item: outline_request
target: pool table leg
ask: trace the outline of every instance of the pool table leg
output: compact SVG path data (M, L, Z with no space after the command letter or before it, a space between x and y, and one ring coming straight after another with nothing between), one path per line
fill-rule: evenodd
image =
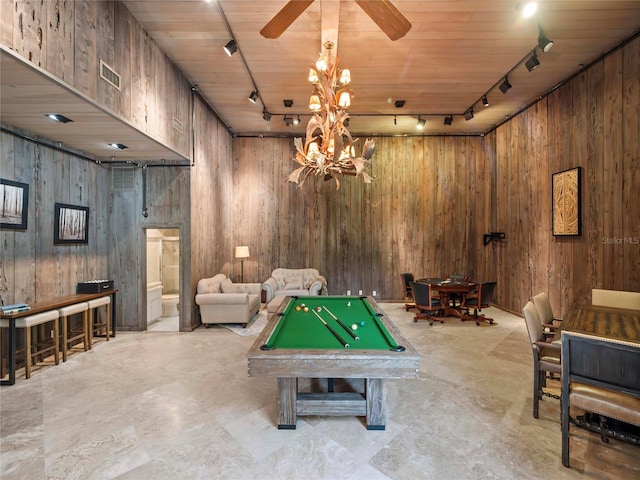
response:
M386 417L385 412L386 393L384 379L374 379L369 378L365 379L366 401L366 422L368 430L385 430Z
M297 398L297 387L298 379L294 377L277 377L278 397L278 429L296 429L297 415L297 406L296 402Z

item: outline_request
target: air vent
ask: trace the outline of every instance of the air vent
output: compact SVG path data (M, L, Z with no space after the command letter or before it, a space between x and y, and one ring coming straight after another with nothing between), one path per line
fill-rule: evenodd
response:
M135 167L117 167L113 166L111 172L112 170L112 190L115 191L133 190L135 185Z
M184 133L184 127L183 123L174 116L173 118L172 116L172 127L177 131L182 134Z
M100 60L100 77L108 83L117 89L121 91L121 78L119 74L111 67L104 62L105 61Z

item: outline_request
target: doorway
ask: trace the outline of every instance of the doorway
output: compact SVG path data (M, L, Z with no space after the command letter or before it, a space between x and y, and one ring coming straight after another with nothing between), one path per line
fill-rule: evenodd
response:
M146 229L147 273L147 331L166 331L175 332L179 331L180 321L179 307L180 293L180 234L178 229L164 228Z

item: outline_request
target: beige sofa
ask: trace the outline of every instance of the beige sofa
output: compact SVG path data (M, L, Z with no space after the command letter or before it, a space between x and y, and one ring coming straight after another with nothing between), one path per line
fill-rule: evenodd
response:
M272 271L271 277L262 284L262 288L265 292L266 302L268 303L275 297L279 295L300 295L304 296L315 295L327 295L327 286L326 279L320 274L318 270L312 268L294 269L278 268Z
M210 278L201 279L198 283L195 301L199 308L202 323L206 326L217 323L236 323L245 325L259 312L261 305L261 283L234 283L223 274L218 274Z

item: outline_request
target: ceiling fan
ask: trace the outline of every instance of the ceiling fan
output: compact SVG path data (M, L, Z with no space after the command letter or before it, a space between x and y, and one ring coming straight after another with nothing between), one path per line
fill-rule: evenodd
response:
M392 41L394 41L404 37L411 28L411 24L403 14L392 4L390 0L355 0L360 7L378 26ZM279 38L290 25L312 4L314 0L290 0L263 28L260 33L263 37L271 39Z

